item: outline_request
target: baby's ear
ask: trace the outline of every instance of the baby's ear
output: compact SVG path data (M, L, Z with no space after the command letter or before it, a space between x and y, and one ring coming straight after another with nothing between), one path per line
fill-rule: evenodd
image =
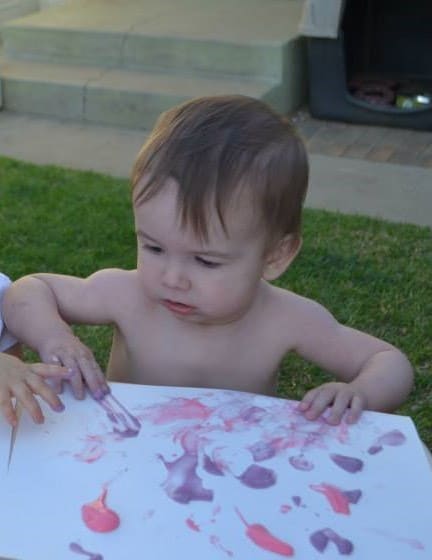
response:
M273 249L270 250L267 255L262 276L266 280L271 281L277 279L289 266L298 254L302 244L302 237L298 234L289 234L276 243Z

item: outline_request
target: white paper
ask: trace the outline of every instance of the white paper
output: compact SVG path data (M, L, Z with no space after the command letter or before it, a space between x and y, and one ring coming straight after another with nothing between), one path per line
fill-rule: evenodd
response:
M44 406L45 424L40 427L23 417L18 433L9 472L2 482L0 508L0 555L26 560L69 559L117 560L127 558L175 559L217 559L230 558L261 560L272 558L336 559L347 556L356 559L427 559L432 557L432 479L430 467L412 421L407 417L365 412L357 425L332 427L322 421L309 423L297 411L294 401L228 391L112 384L113 395L142 424L138 436L123 438L113 431L114 425L100 405L88 397L83 403L65 395L66 412L58 414ZM88 528L82 518L82 506L97 499L106 488L106 506L116 512L121 520L118 528L102 534ZM356 473L345 470L347 466L363 466ZM352 458L342 460L334 455Z

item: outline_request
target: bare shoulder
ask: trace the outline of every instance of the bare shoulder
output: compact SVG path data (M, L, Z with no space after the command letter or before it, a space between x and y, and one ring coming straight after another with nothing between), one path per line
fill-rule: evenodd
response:
M90 287L91 293L98 292L102 298L108 301L115 305L119 304L123 305L125 300L133 297L138 287L136 270L128 270L113 268L98 270L83 281Z
M296 339L304 341L305 335L310 334L314 331L324 329L329 329L337 327L338 323L332 314L322 305L316 301L298 294L290 290L270 285L269 293L270 295L269 299L272 318L278 326L284 332L288 332L293 333L293 345L296 346Z

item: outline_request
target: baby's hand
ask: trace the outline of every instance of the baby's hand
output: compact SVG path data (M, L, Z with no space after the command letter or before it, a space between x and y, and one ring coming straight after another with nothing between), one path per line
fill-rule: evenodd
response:
M0 353L0 408L1 412L11 426L17 426L17 415L11 400L14 396L17 402L28 411L35 423L43 423L44 419L42 411L38 402L34 395L38 395L50 405L52 409L59 412L64 410L64 406L51 387L44 382L43 377L48 378L64 377L70 375L67 369L58 365L36 364L26 364L14 356Z
M307 392L300 403L298 408L308 420L315 420L329 407L329 414L325 416L327 422L334 425L339 424L345 412L348 410L346 421L349 423L356 423L365 407L366 402L365 397L348 383L338 382L329 382L315 388Z
M38 349L43 362L66 366L72 373L69 380L74 396L78 399L84 398L84 380L95 399L100 399L111 391L109 388L102 371L95 359L93 354L90 349L71 333L64 333L56 339L50 338L43 348ZM61 394L64 380L56 379L53 385L54 389Z

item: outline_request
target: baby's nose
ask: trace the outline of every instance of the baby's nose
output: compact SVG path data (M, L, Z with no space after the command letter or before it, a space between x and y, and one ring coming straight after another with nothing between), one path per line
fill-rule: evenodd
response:
M162 274L162 283L167 287L173 289L178 289L185 290L189 289L190 285L190 281L184 268L180 263L168 262L165 267Z

